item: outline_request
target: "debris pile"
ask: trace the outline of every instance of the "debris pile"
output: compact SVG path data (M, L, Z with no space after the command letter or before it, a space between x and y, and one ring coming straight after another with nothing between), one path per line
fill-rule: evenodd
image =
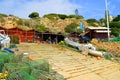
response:
M71 41L73 40L69 40L68 38L65 38L66 45L67 44L71 46L75 46L74 47L78 48L78 50L84 53L84 51L88 52L84 54L88 54L99 57L102 57L105 53L101 51L97 51L95 47L91 44L90 43L86 44L81 44L77 42Z

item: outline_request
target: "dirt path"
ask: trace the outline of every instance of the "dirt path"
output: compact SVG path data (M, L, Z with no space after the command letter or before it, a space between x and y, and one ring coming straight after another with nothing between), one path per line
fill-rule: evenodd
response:
M30 53L30 57L34 60L39 59L45 59L52 65L52 69L53 68L61 74L68 80L120 80L120 64L118 63L103 59L99 60L96 59L96 58L88 56L85 56L77 52L60 47L56 45L44 44L25 43L21 43L23 44L19 44L18 47L21 53L22 52L26 52Z

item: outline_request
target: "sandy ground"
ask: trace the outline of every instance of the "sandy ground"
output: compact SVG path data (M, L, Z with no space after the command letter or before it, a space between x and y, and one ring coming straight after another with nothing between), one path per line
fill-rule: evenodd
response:
M79 53L81 52L71 51L73 50L63 48L57 45L45 44L26 43L22 43L18 45L17 45L20 53L24 53L25 52L30 53L30 58L34 59L32 60L41 59L46 59L51 65L53 69L54 69L64 76L67 80L120 80L120 64L116 62L111 62L113 61L106 60L103 58L99 60L97 58L89 56L86 56Z

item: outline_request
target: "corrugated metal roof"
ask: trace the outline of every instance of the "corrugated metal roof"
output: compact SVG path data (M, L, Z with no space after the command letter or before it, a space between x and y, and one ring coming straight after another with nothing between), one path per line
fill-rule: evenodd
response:
M108 31L106 30L97 30L94 32L101 33L108 33ZM111 32L110 30L109 32Z
M109 29L106 27L86 27L89 29L95 30L96 29Z

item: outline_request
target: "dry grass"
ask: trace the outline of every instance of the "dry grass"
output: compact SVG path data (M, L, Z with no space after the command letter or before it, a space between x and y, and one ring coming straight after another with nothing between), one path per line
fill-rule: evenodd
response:
M95 45L94 46L98 49L104 49L108 52L116 53L120 53L120 42L100 42L94 39L90 42L93 42L91 43Z

